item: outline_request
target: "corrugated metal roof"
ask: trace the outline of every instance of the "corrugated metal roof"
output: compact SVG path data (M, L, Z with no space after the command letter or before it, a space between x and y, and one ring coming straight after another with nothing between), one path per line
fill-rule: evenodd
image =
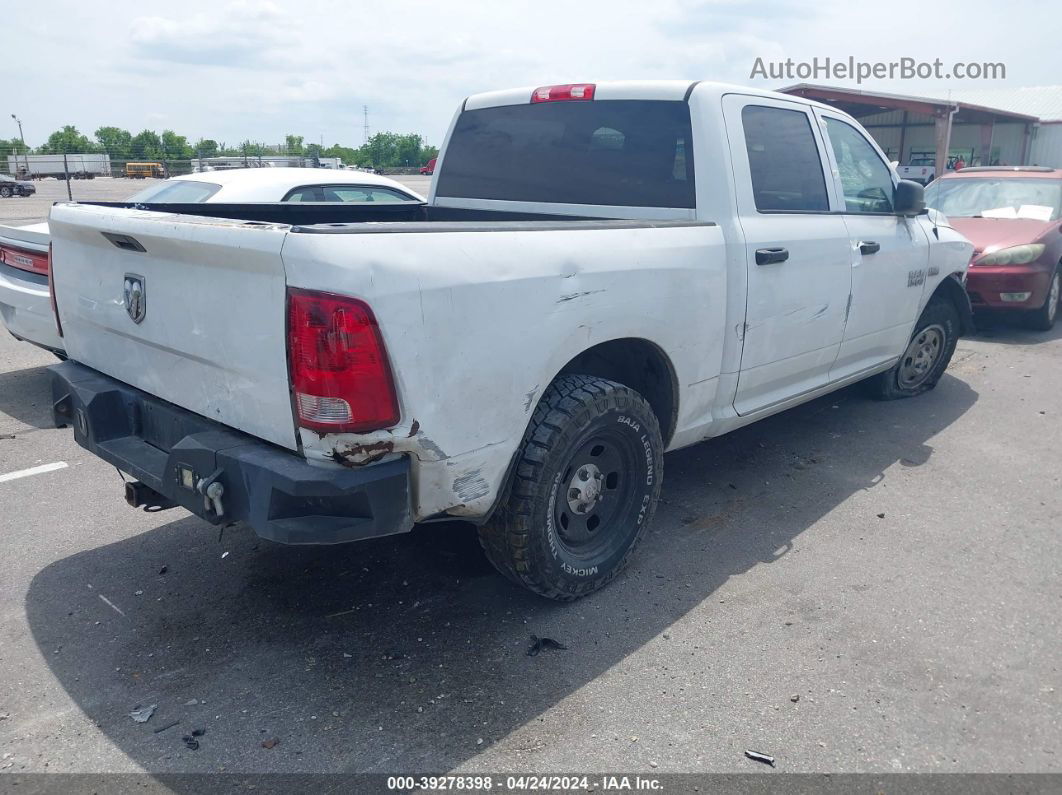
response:
M951 91L951 100L983 106L1037 117L1043 122L1062 121L1062 85L1049 86L1010 88L960 89Z
M875 97L945 105L952 101L992 110L1034 117L1045 122L1062 121L1062 85L1014 88L953 89L947 97L929 97L902 95L836 86L801 83L796 85L775 89L784 93L797 93L799 89L822 90L847 94L872 102Z

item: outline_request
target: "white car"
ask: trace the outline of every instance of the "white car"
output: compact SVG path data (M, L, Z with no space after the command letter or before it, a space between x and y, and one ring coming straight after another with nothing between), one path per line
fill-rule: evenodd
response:
M425 198L394 180L366 172L303 168L249 168L184 175L150 185L131 197L129 201L149 203L243 203L308 202L347 203L423 203ZM61 354L64 348L62 340L57 333L50 303L47 259L49 240L48 223L19 227L0 226L0 316L10 333L17 338Z
M602 587L620 571L650 524L660 492L663 452L695 444L860 380L882 399L915 396L936 386L972 316L962 281L974 246L939 217L926 213L922 186L897 180L879 147L854 118L832 107L788 95L711 83L633 81L518 89L471 96L456 113L438 162L429 200L413 218L382 221L380 212L359 205L337 224L333 206L274 205L273 222L261 223L253 205L213 205L211 220L136 207L56 204L51 213L56 308L70 361L52 366L55 423L72 426L75 441L133 477L125 494L132 506L184 507L213 524L246 521L261 537L288 544L331 544L408 531L415 523L455 517L478 523L486 555L509 578L546 597L571 600Z

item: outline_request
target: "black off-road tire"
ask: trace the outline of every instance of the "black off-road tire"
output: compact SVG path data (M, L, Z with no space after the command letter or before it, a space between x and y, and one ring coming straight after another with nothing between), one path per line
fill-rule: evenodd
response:
M1047 296L1042 307L1037 310L1026 312L1025 323L1028 328L1041 331L1048 331L1053 329L1057 320L1059 308L1059 290L1062 286L1062 269L1056 269L1052 277Z
M893 368L867 380L866 386L872 396L881 400L892 400L916 396L934 388L945 371L955 351L961 327L959 314L954 305L946 299L936 297L931 299L917 322L908 347ZM912 365L917 358L917 352L926 346L918 345L929 333L942 336L936 354L927 368L914 379L907 377L911 372Z
M508 499L479 532L480 542L493 565L509 579L544 597L560 601L572 601L606 586L625 566L650 524L660 495L663 443L658 420L646 400L636 391L607 379L581 375L560 376L548 387L534 413L516 461Z

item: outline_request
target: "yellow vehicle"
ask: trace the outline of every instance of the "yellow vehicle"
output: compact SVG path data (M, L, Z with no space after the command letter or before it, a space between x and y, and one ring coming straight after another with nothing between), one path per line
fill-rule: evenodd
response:
M130 162L126 164L126 176L130 178L165 178L165 170L163 164L158 162Z

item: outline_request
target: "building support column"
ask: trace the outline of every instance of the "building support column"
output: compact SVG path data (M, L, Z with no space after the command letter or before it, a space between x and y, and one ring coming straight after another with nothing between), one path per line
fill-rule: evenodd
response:
M994 129L994 121L980 125L980 146L981 150L980 165L985 166L990 166L992 141Z
M950 142L953 112L951 108L939 108L934 115L935 161L935 179L945 175L948 156L948 151L950 147Z

